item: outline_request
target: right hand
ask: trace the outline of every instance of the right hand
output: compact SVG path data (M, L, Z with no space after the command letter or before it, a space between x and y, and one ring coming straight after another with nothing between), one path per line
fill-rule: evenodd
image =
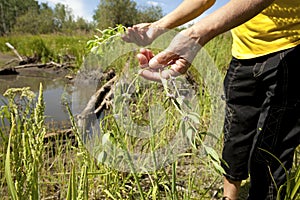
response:
M146 46L150 44L160 35L165 31L161 28L157 27L155 27L153 23L142 23L140 24L135 25L132 27L128 27L127 31L122 37L122 38L125 42L134 43L140 46Z
M168 79L172 77L176 77L186 73L186 72L190 66L198 52L201 48L200 44L196 40L189 37L189 33L185 31L182 31L174 37L170 44L168 48L161 52L155 55L150 50L146 49L141 49L140 53L137 55L138 61L139 59L139 64L142 70L140 70L139 75L148 80L160 82L161 78Z

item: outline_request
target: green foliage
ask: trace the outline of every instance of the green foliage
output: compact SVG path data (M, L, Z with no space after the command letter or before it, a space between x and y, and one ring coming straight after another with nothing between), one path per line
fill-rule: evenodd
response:
M10 157L11 151L10 152L11 140L11 135L12 135L15 128L15 124L12 124L11 129L7 147L8 146L6 155L5 166L5 177L7 182L8 188L10 192L12 199L15 200L19 199L14 183L13 179L12 178L13 176L11 172L11 167L10 163L11 159Z
M45 46L45 42L41 39L43 38L35 38L37 39L33 39L31 42L30 41L28 45L31 46L31 55L34 55L38 57L39 58L49 58L53 57L52 53L49 48L47 48L46 44Z
M23 33L38 34L53 33L55 30L55 26L53 18L54 18L54 14L51 8L46 4L42 4L40 9L34 9L16 18L16 21L14 26L13 27L12 32L15 33Z
M290 200L299 199L300 196L298 191L300 190L300 170L299 163L297 162L295 162L295 164L292 170L287 170L281 161L274 155L268 151L260 148L260 150L270 155L274 160L274 162L278 162L282 167L285 173L286 179L287 180L285 184L281 185L278 189L275 182L274 184L278 194L276 199L279 200L283 199L282 198L282 195L281 195L284 191L285 195L283 200ZM299 155L297 154L300 153L296 151L295 159L298 160Z
M54 19L53 17L55 27L57 31L61 31L60 32L74 29L75 22L72 12L69 7L65 5L60 3L58 3L55 5L54 12Z
M125 0L121 1L115 0L102 0L98 6L93 17L93 18L97 23L97 27L100 29L105 29L109 27L113 27L118 24L122 24L127 27L138 23L145 22L151 22L155 21L159 19L163 16L161 7L156 6L137 8L135 1L131 0Z
M124 33L125 33L126 27L125 27L121 24L120 24L113 28L109 27L109 28L103 30L97 29L97 30L100 34L100 36L96 35L94 37L96 38L92 40L87 41L87 48L90 52L95 54L95 53L101 56L105 53L103 52L110 50L114 48L114 42L115 44L116 40L120 40L120 35Z
M159 6L153 6L149 7L143 7L139 9L138 13L137 22L153 22L163 17L163 15L162 8Z
M78 31L82 31L87 32L92 30L94 26L93 23L90 23L80 18L76 21L70 8L60 3L56 4L54 9L50 8L47 3L42 3L39 5L37 1L33 0L9 0L5 1L0 1L0 36L7 35L12 33L17 34L27 33L28 34L46 34L59 32L70 33Z
M0 51L6 53L12 51L5 45L6 41L13 45L18 51L21 55L30 57L37 56L44 62L54 61L59 63L64 62L64 56L68 55L75 58L75 65L79 68L83 61L83 57L87 54L86 43L91 37L88 35L75 36L57 35L42 35L38 36L28 35L13 35L15 36L0 37Z
M38 7L38 5L37 1L33 0L25 0L27 1L19 0L6 0L4 1L0 1L0 36L4 35L9 33L15 24L18 17L28 12L33 12L37 11Z
M30 88L14 88L7 90L3 95L8 98L8 105L1 108L10 112L10 121L11 125L7 148L7 151L5 163L5 173L8 187L13 198L14 199L40 199L40 187L39 180L42 163L44 148L43 142L46 131L44 124L44 111L45 107L42 94L42 86L40 86L40 92L36 104L35 101L35 94L28 89ZM31 107L35 103L35 108Z
M100 29L104 29L109 27L113 27L117 24L122 24L126 26L130 26L136 23L137 14L138 12L136 8L136 4L134 1L130 0L125 0L121 1L117 0L102 0L98 6L93 17L96 22L98 23L97 27Z

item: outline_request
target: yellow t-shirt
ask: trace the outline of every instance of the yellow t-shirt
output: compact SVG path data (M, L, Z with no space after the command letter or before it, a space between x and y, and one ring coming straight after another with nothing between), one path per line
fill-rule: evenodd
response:
M256 16L245 23L235 28L231 31L233 36L232 55L237 58L242 59L248 59L253 58L271 53L282 50L290 48L300 44L300 0L275 0L271 5Z

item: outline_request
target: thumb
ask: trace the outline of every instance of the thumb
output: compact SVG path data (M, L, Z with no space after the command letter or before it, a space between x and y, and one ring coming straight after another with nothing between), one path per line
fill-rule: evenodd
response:
M165 66L169 65L174 62L174 60L178 59L179 57L179 56L169 51L163 51L152 58L149 62L149 67L153 69L157 69L167 67Z

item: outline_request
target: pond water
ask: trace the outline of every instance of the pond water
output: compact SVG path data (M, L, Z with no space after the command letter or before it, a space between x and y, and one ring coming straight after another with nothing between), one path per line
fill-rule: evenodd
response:
M44 90L44 98L46 105L45 113L47 122L61 122L65 121L69 119L66 108L63 104L63 98L69 98L72 94L72 86L63 78L49 78L41 76L30 76L8 75L0 76L0 99L7 101L3 96L3 94L7 89L11 88L30 87L31 90L37 94L38 94L39 88L40 83L42 83ZM0 102L0 106L4 104L1 100Z
M80 114L86 106L90 98L94 93L97 89L98 85L97 86L98 81L96 80L89 81L90 75L82 78L74 77L73 81L68 80L65 76L65 74L57 73L57 74L52 71L49 73L44 69L32 71L33 70L26 70L22 71L21 75L0 75L0 106L4 105L7 100L3 95L6 90L10 88L15 88L30 87L30 90L38 94L40 83L42 83L43 87L43 95L46 106L45 111L46 120L45 120L47 124L57 127L62 127L70 124L69 115L67 111L66 102L71 109L72 113L76 118L76 115Z
M7 89L12 88L30 87L31 90L37 94L38 94L40 82L43 86L43 93L44 99L46 106L45 110L46 122L47 123L54 126L59 127L70 124L69 117L66 107L65 103L67 102L70 107L72 111L73 115L79 114L84 108L90 97L95 91L95 87L90 87L87 85L82 85L82 89L74 89L74 84L70 81L63 77L57 77L34 75L35 74L30 75L26 74L27 75L4 75L0 76L0 106L4 105L4 102L7 102L5 97L3 97L3 94Z

